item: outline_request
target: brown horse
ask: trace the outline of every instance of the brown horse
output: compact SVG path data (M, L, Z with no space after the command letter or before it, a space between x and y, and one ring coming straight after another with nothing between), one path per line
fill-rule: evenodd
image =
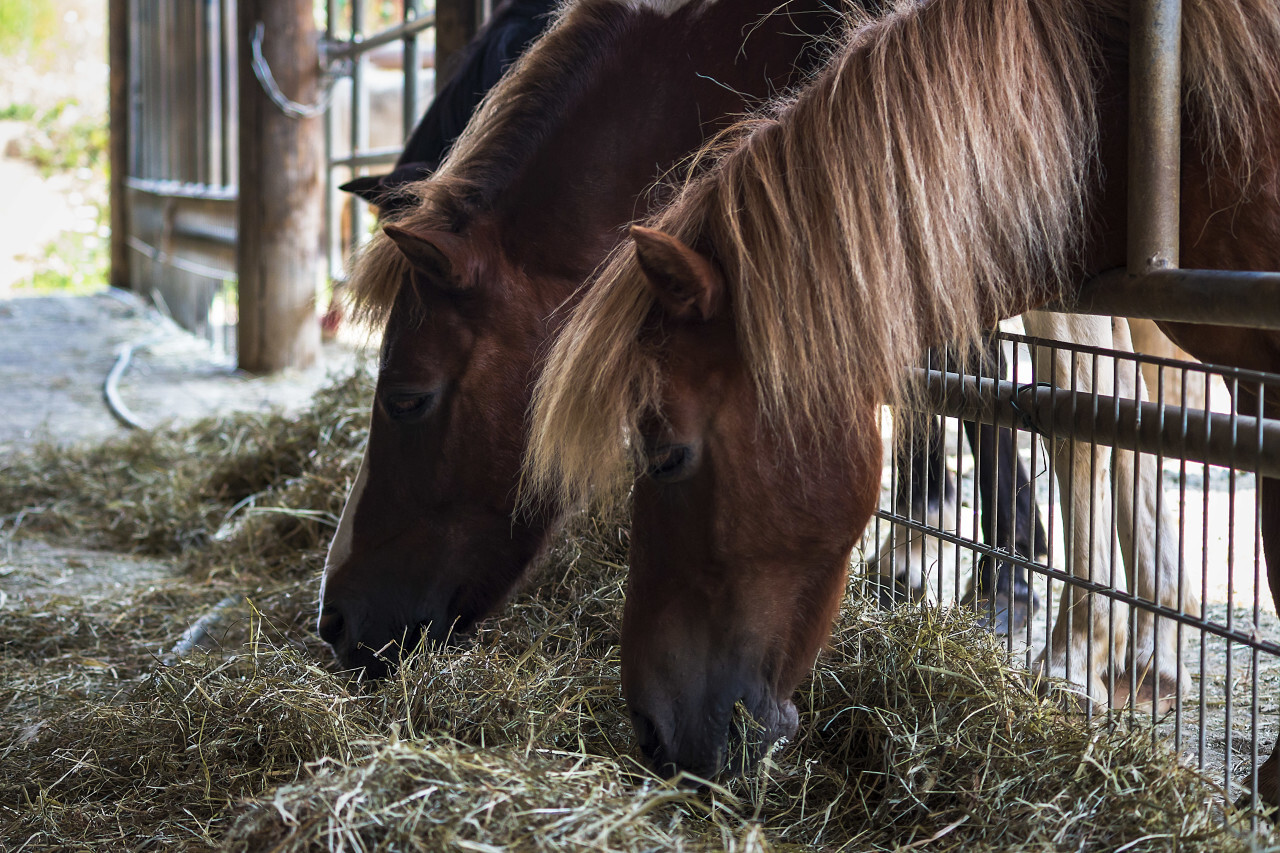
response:
M1127 80L1127 5L1107 0L925 0L854 30L821 76L798 96L738 128L737 142L616 252L556 343L537 391L528 481L566 501L613 488L633 453L642 473L634 482L631 571L623 632L623 685L642 743L656 760L706 773L726 764L731 716L740 702L762 726L767 740L796 726L791 694L819 651L842 593L848 551L875 508L881 462L876 407L910 398L902 366L920 362L927 346L951 342L967 348L992 323L1068 293L1087 277L1125 263ZM1280 7L1272 0L1188 0L1184 7L1181 252L1187 267L1280 269ZM1280 368L1280 336L1266 332L1170 324L1164 327L1179 345L1203 360L1271 371ZM1262 522L1274 596L1280 588L1280 482L1262 484ZM1274 755L1259 786L1272 803L1280 780ZM1265 395L1267 415L1280 415L1280 392ZM1243 408L1256 403L1257 388L1240 388Z
M563 512L553 500L515 517L515 499L533 379L540 371L540 351L564 317L555 313L624 236L624 226L652 207L648 190L657 179L753 105L803 79L828 51L820 37L838 26L838 11L820 0L689 0L584 0L574 3L492 91L439 172L411 188L420 202L395 217L357 263L351 284L358 311L385 326L369 443L328 556L318 630L344 664L378 676L424 633L435 640L467 629L502 602L544 546Z

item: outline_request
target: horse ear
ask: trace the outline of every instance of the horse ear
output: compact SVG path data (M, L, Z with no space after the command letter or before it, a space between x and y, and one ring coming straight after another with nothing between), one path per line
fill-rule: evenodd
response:
M353 194L379 209L379 215L383 218L389 218L419 204L419 199L411 193L405 192L407 185L427 178L434 172L438 164L426 161L406 163L398 166L388 174L376 176L359 176L341 185L338 189Z
M353 179L339 186L341 191L353 194L372 205L379 205L387 190L384 184L384 176L361 176Z
M629 234L635 242L637 260L659 302L671 317L682 320L709 320L719 312L723 298L724 284L723 279L710 260L670 235L654 229L632 225Z
M461 291L471 283L464 264L464 241L459 235L446 231L431 231L421 235L395 224L385 224L383 228L384 233L390 238L424 281L447 291Z

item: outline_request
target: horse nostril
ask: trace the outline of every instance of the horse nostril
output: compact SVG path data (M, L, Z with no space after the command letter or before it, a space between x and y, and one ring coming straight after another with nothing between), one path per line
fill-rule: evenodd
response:
M631 717L641 751L647 758L654 759L661 746L661 742L657 727L647 715L637 711L631 711Z
M318 633L325 642L335 646L342 639L345 626L345 620L341 612L335 609L327 607L323 608L318 623Z

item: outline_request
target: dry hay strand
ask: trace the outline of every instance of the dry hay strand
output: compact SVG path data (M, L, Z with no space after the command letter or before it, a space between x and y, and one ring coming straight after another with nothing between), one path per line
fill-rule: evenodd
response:
M769 850L759 825L722 823L720 832L699 832L689 821L704 822L709 807L695 792L652 783L637 786L633 774L591 756L543 749L523 751L480 749L437 737L418 742L392 741L360 765L322 770L312 782L280 788L271 800L250 810L231 831L227 849L288 851L392 849L396 850L547 851L572 850L631 851Z
M270 792L275 786L302 778L308 762L324 757L345 762L359 760L369 749L362 740L374 727L365 707L317 665L288 649L258 647L222 659L202 657L157 668L107 701L75 701L73 694L59 697L44 718L6 733L3 760L6 771L0 784L0 814L12 821L2 837L43 847L77 846L122 849L200 844L213 848L219 818L245 798Z
M1220 793L1143 728L1118 720L1089 725L1037 697L995 639L959 611L907 608L887 614L851 595L830 646L797 696L802 726L795 742L773 752L751 776L718 785L658 781L639 765L619 684L618 646L627 548L625 516L575 518L543 564L502 612L452 647L416 650L389 681L368 686L331 671L330 656L311 631L319 562L329 530L320 517L336 513L357 465L368 390L352 379L301 416L314 448L282 426L278 449L266 433L234 445L252 452L199 461L211 471L254 459L237 488L219 492L206 474L167 480L171 507L205 507L170 526L121 521L104 533L91 525L103 499L58 491L56 473L45 478L45 518L72 519L64 529L133 547L144 538L113 529L202 531L178 561L197 573L124 601L77 606L73 599L45 599L34 612L0 610L0 838L11 848L310 850L439 849L476 850L901 850L1118 849L1249 850L1248 819L1223 805ZM166 652L186 627L228 595L246 595L255 607L220 629L214 649L175 662ZM275 512L227 513L248 489ZM178 446L228 448L235 443L183 434L170 439ZM116 479L118 493L139 494L136 476ZM137 457L134 470L164 468Z

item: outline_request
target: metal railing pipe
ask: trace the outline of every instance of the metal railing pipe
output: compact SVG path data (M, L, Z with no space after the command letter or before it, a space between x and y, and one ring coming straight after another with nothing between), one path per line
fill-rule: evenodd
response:
M1128 146L1128 231L1127 264L1129 274L1135 276L1153 270L1179 266L1180 149L1180 58L1181 0L1130 0L1130 112Z
M1280 420L1202 411L1058 388L1042 383L1020 385L1006 381L914 367L911 371L921 390L919 403L926 410L947 416L1003 427L1024 429L1043 435L1174 457L1211 465L1255 471L1263 476L1280 477Z
M419 54L417 40L417 30L404 36L403 43L403 58L404 80L402 92L402 119L403 137L407 140L415 127L417 119L418 73ZM405 25L415 22L419 13L418 0L405 0L403 13Z
M406 16L403 22L366 37L355 31L351 40L327 41L321 45L321 58L323 63L330 64L358 57L380 46L408 38L435 25L435 15L431 13L423 13L410 18L406 8Z
M1152 320L1280 330L1280 272L1173 269L1156 270L1133 277L1125 269L1115 269L1101 274L1084 285L1072 301L1043 306L1043 310L1139 318Z
M333 158L328 162L331 168L340 167L359 168L383 165L393 163L398 159L402 149L398 148L382 148L366 150L349 156Z

